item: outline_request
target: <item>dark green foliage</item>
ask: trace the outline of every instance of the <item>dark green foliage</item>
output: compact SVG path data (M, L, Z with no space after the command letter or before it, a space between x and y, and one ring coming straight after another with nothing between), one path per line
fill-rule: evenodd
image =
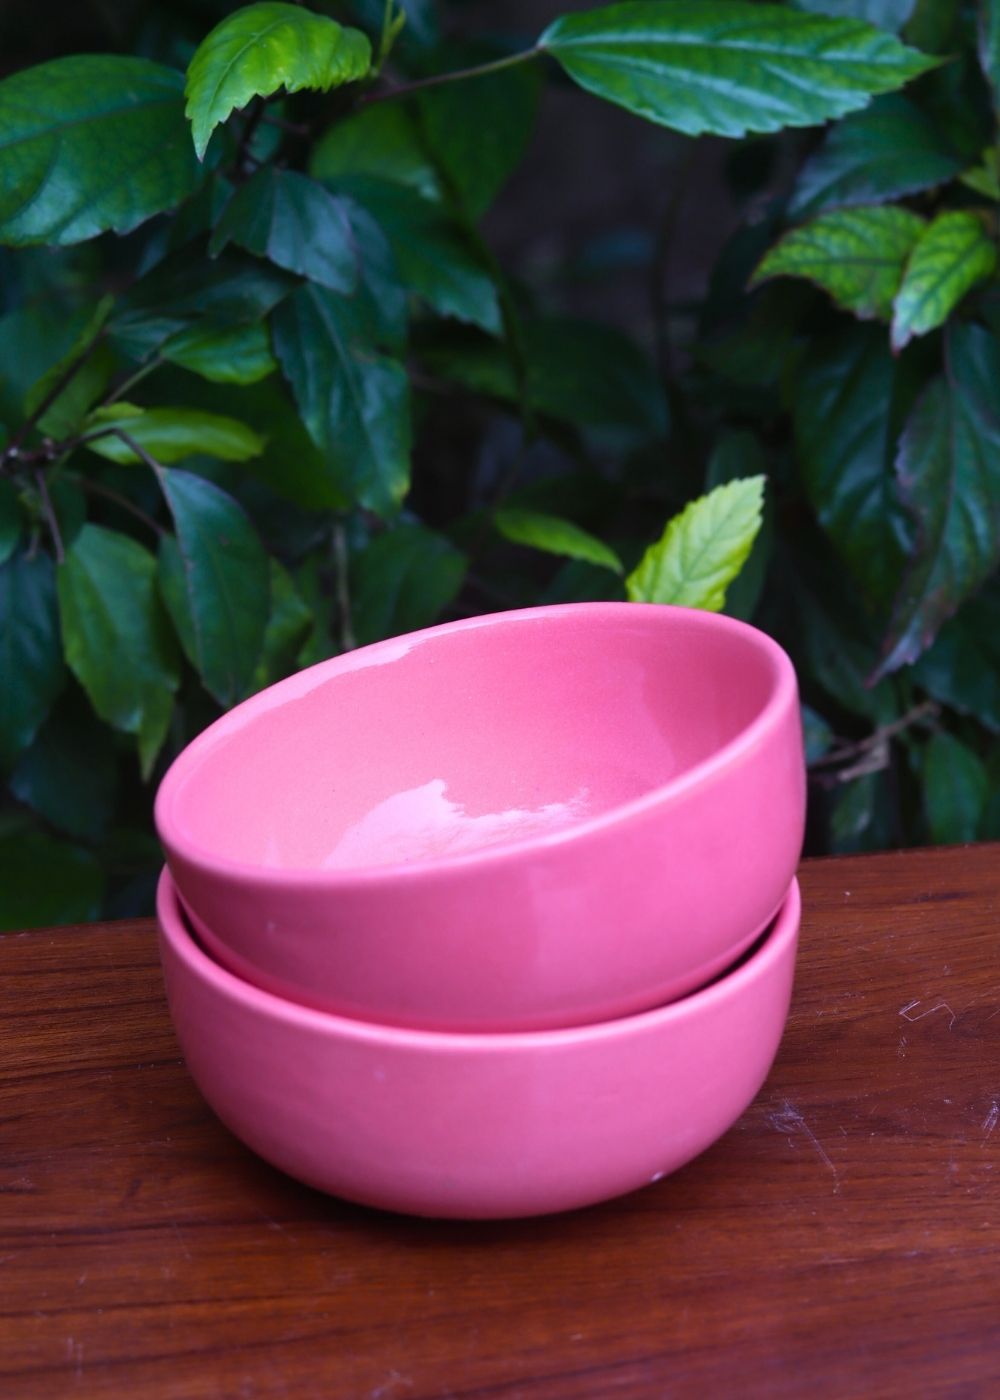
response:
M792 651L803 692L816 850L1000 837L1000 294L997 289L999 6L903 1L652 0L572 10L539 35L475 35L449 0L337 0L249 5L163 2L154 22L130 34L125 12L80 55L48 59L0 80L0 779L0 927L147 910L159 857L150 822L154 785L171 757L222 710L297 669L349 648L457 616L545 602L625 597L720 608L767 628ZM581 89L655 125L745 144L731 149L733 233L703 296L662 286L677 205L651 184L641 232L615 229L579 262L603 280L640 263L652 289L648 325L604 325L573 297L573 270L497 261L488 211L513 197L546 86ZM527 214L544 232L563 212L544 204ZM589 170L596 188L607 178L596 151Z

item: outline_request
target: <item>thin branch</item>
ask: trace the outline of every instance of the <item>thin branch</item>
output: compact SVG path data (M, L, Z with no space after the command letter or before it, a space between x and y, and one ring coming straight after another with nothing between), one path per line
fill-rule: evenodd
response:
M62 537L57 517L45 477L44 473L39 467L34 474L35 480L48 526L52 537L56 561L58 565L64 562L65 554Z
M817 774L820 780L826 782L847 782L869 773L880 771L888 766L890 741L904 731L919 724L932 723L940 713L940 706L931 699L914 707L897 720L878 728L862 740L840 744L812 761L809 765L810 770L834 768L840 770L833 774Z
M91 493L108 499L144 523L160 537L168 532L150 515L131 501L128 497L105 484L86 477L80 477L80 486Z
M71 362L57 379L50 390L14 434L3 454L4 459L18 456L17 450L27 435L59 397L90 357L103 337L103 326L77 358Z
M536 47L528 50L480 65L432 76L379 92L372 92L360 98L359 106L386 101L405 98L415 92L455 82L468 80L493 73L534 59L541 55L542 49Z
M119 400L139 382L164 363L163 357L158 353L142 364L131 374L124 379L120 384L113 388L101 402L104 407Z
M357 641L353 628L348 573L348 555L346 533L343 523L339 521L333 527L332 540L335 569L336 591L341 644L344 651L356 649Z

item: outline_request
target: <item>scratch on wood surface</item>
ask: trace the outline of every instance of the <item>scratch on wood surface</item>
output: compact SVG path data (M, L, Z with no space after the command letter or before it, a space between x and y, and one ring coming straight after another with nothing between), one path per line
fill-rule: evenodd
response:
M950 1018L948 1030L952 1029L957 1019L956 1013L946 1001L940 999L932 1006L915 1014L915 1009L923 1005L921 998L916 998L900 1009L899 1016L910 1022L915 1022L942 1010L946 1011Z
M835 1165L801 1114L789 1101L785 1099L780 1112L769 1115L771 1126L788 1137L798 1132L802 1133L808 1140L822 1161L831 1172L834 1183L833 1190L835 1194L840 1190L839 1174Z
M401 1394L400 1386L405 1390L412 1390L414 1383L411 1377L405 1375L392 1368L387 1374L386 1380L370 1392L370 1400L388 1400Z
M1000 1103L993 1101L984 1121L983 1120L982 1129L984 1136L981 1146L985 1147L995 1130L1000 1119Z

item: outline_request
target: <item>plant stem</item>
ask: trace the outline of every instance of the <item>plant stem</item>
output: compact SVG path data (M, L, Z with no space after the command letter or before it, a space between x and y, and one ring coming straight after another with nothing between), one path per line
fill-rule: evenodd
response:
M44 473L39 467L34 474L35 480L48 526L52 537L56 561L58 565L64 563L65 553L60 528Z
M35 426L61 394L83 366L95 350L103 335L103 328L76 359L69 364L36 408L20 426L13 436L3 454L3 459L17 457L18 449L30 430Z
M361 98L359 105L364 105L407 97L415 92L455 82L473 79L533 60L544 51L536 47L525 51L465 69L435 75L380 92L371 93Z
M80 484L82 488L91 493L108 499L144 523L159 536L166 535L166 531L160 524L143 510L132 502L123 494L105 484L86 477L80 477Z
M346 533L343 523L339 521L333 526L332 541L335 569L336 591L341 646L344 651L356 649L357 641L353 630L348 577L348 555Z
M163 358L157 354L141 365L109 393L102 401L102 406L107 406L117 401L150 373L163 364Z

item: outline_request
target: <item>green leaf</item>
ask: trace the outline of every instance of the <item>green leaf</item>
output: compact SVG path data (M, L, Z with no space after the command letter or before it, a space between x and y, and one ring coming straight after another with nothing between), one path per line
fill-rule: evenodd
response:
M27 393L24 405L25 416L32 417L74 363L82 360L80 366L53 402L36 422L41 432L58 440L66 438L76 430L89 409L105 390L112 376L113 359L106 345L93 346L104 326L113 305L113 297L105 296L98 304L91 318L65 354L41 376Z
M272 353L267 329L263 321L232 326L201 320L180 331L165 342L160 352L165 359L187 369L213 383L255 384L277 370L277 362Z
M942 324L965 294L978 282L990 276L996 267L996 246L987 234L981 219L972 211L948 211L937 216L923 232L914 247L895 301L891 336L894 349L901 349L913 336L924 334Z
M296 656L312 626L313 615L299 592L291 575L275 558L269 560L270 586L270 610L258 661L253 675L253 690L259 690L285 677L294 670Z
M272 318L275 352L296 399L303 422L328 463L347 499L381 513L392 513L408 488L410 443L409 382L402 364L373 352L364 326L360 326L353 301L308 283L280 306Z
M371 65L371 46L366 36L356 29L343 27L332 20L291 3L260 3L241 8L221 21L200 44L188 67L186 87L186 113L191 121L195 150L202 160L214 128L255 97L268 97L282 88L291 93L306 89L322 91L365 77Z
M808 12L855 18L897 33L903 28L913 11L915 0L793 0L795 7Z
M630 601L680 605L718 611L724 606L726 588L738 574L748 556L761 524L765 477L761 476L725 483L690 504L669 522L661 539L648 548L636 568L625 581Z
M0 478L0 566L6 564L16 548L20 538L22 529L22 515L17 488L8 480Z
M72 244L107 230L126 233L158 212L173 208L193 191L198 176L182 111L182 77L173 70L137 57L85 54L56 59L12 75L0 83L0 242L18 245L35 243Z
M39 551L32 556L19 550L0 567L0 771L7 771L20 753L32 742L66 680L59 635L54 569L50 557Z
M738 0L635 0L560 17L538 41L582 87L643 117L689 135L708 133L732 137L816 124L863 107L872 95L892 90L935 65L937 61L904 46L888 34L857 20L804 14L773 4L746 4Z
M69 703L60 703L19 760L10 778L11 792L57 829L86 842L103 838L114 813L117 784L117 757L112 732L96 719L77 690Z
M522 159L534 128L540 92L540 72L534 65L521 65L460 83L447 84L420 92L418 103L421 125L429 146L448 183L473 220L483 216ZM478 54L467 57L469 64L477 60ZM455 66L465 66L464 58Z
M885 850L892 842L891 816L887 810L886 785L877 774L865 774L848 784L833 809L830 821L830 841L833 852L839 854Z
M1000 0L979 0L978 50L981 67L990 83L993 92L995 108L1000 112Z
M502 508L495 512L494 519L498 531L511 542L565 557L581 560L609 569L620 574L624 571L621 561L612 549L600 540L571 521L545 513L517 508Z
M309 172L315 179L335 181L353 175L368 175L411 187L426 198L438 200L441 196L440 182L408 104L385 102L364 107L330 127L315 145L309 158Z
M355 638L359 645L417 630L432 624L459 592L468 564L467 558L442 536L418 524L406 522L376 536L352 562L351 577L352 619Z
M980 326L953 324L948 333L945 377L934 380L911 413L901 442L896 466L900 496L914 515L918 528L918 545L901 584L877 676L884 675L913 660L931 644L940 627L966 597L975 591L1000 563L1000 419L995 388L1000 381L1000 350L994 337Z
M492 332L500 331L501 319L497 290L491 275L474 247L442 206L421 196L415 190L380 179L359 176L340 182L339 186L354 197L371 215L387 239L398 271L405 285L441 315L453 317Z
M905 518L896 497L894 461L898 432L893 403L908 383L909 375L891 355L883 331L872 326L846 325L834 335L815 339L800 362L791 385L796 454L805 491L816 515L868 599L881 607L887 607L896 589L903 564L902 543L906 535Z
M794 219L831 208L876 203L932 188L956 176L963 166L962 156L953 150L938 128L914 103L900 94L888 94L875 99L868 109L848 116L831 127L818 151L808 160L799 177L788 209Z
M962 605L956 616L944 624L931 648L918 658L912 669L912 677L930 696L960 713L972 716L993 733L1000 734L1000 579L993 577L982 590Z
M214 263L202 257L192 258L188 249L167 257L119 300L118 309L108 325L111 341L132 358L142 359L154 353L171 336L204 319L219 324L238 326L259 323L282 298L297 287L297 280L280 269L234 249L219 256Z
M147 776L166 732L180 675L176 649L156 585L157 563L150 553L133 539L100 526L87 523L79 533L58 572L58 592L63 645L67 663L86 692L97 715L118 730L138 736L142 769Z
M301 173L265 166L236 191L222 216L208 246L213 257L231 241L278 266L335 291L350 293L358 281L359 263L345 201L339 200L316 181Z
M162 594L185 652L212 696L228 709L248 694L261 651L269 612L269 564L255 530L240 505L211 481L180 470L157 473L174 520L177 538L162 536L159 549L159 575Z
M907 260L925 228L924 219L904 208L891 206L834 210L787 234L767 253L754 274L753 285L773 276L805 277L829 293L836 303L863 319L889 319Z
M925 808L931 840L935 844L953 844L976 841L989 794L990 785L986 768L975 753L949 733L940 730L932 736L925 749L923 767Z
M39 831L28 829L0 835L0 931L92 921L100 916L104 879L97 859L91 852L51 837Z
M86 446L99 455L120 464L135 464L142 461L141 456L124 440L109 430L120 429L134 443L158 462L169 464L195 454L202 454L228 461L244 461L259 454L264 448L263 438L246 425L228 417L192 408L144 408L120 401L94 411L87 419L84 428L87 434L101 432L101 436L87 437Z

